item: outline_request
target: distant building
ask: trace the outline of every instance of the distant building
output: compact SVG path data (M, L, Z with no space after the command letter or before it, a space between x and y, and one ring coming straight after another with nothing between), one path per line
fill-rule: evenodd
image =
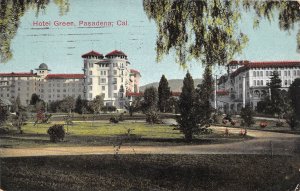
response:
M41 63L34 74L34 71L17 73L13 72L9 73L0 73L0 98L12 100L16 99L19 95L22 104L27 106L30 102L31 96L34 92L47 103L63 99L66 97L71 96L75 98L79 96L83 99L92 100L98 95L102 95L106 105L112 105L122 109L126 98L126 92L139 92L139 83L141 76L138 71L129 68L130 63L127 59L127 55L121 51L115 50L104 56L98 52L92 51L81 56L84 60L83 73L79 74L51 74L47 64Z
M270 81L271 76L275 70L277 71L282 81L282 89L287 90L290 85L296 78L300 78L300 61L270 61L266 62L238 61L231 61L227 66L227 74L223 75L218 80L217 100L217 104L218 108L226 112L239 112L243 106L243 104L250 104L254 110L257 106L257 103L262 100L265 96L269 96L269 89L267 85Z

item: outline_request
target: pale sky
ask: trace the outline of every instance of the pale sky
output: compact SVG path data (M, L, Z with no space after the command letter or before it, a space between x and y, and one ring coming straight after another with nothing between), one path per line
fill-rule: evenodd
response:
M157 30L154 21L149 21L143 9L142 1L132 0L91 0L87 1L77 0L70 0L70 11L64 16L60 18L58 9L52 2L37 18L33 10L27 12L21 19L21 24L16 36L12 41L13 59L5 64L0 64L0 72L26 72L31 70L37 68L40 63L46 63L51 70L51 73L82 73L82 60L81 55L92 50L105 54L115 49L121 50L127 54L132 68L140 71L142 76L141 84L145 84L158 81L163 73L168 79L183 78L186 72L175 63L174 55L172 53L164 58L159 64L155 62L156 55L155 48ZM265 20L261 21L260 28L254 30L252 26L252 17L251 13L247 13L243 17L240 28L243 32L247 34L250 40L248 46L244 50L242 55L236 56L236 59L240 59L260 61L285 60L300 60L300 54L296 52L296 36L299 26L289 32L280 31L278 27L278 20L271 23ZM114 27L94 28L78 28L78 21L105 21L114 22ZM194 78L201 78L203 68L198 64L191 61L189 69ZM52 25L47 29L33 29L33 21L50 21ZM65 27L59 27L53 26L53 21L65 21L74 22L77 26ZM116 26L117 20L127 21L128 26ZM215 73L220 75L220 70Z

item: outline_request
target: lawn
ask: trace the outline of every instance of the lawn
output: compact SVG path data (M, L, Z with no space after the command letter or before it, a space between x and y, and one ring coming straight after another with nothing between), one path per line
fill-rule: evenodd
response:
M300 162L299 157L293 156L246 155L100 155L96 156L75 156L41 157L4 158L0 159L2 171L1 174L1 188L5 190L15 191L30 190L34 191L63 190L75 191L80 190L129 190L133 191L144 190L209 190L253 191L254 190L271 191L294 190L300 182L300 177L299 170Z
M149 146L176 145L181 145L185 144L182 133L173 126L161 124L150 125L143 122L123 122L116 124L109 123L106 121L98 122L77 122L73 125L64 127L67 133L63 142L56 143L52 143L49 141L49 137L46 130L53 124L39 124L35 126L31 123L27 124L22 129L24 134L14 134L2 135L0 141L0 147L4 148L8 148L15 147L13 148L28 147L44 147L75 146L96 146L113 145L118 144L121 140L124 145L145 145ZM215 131L211 134L197 136L191 144L223 143L243 140L244 138L236 134L233 134L229 136L225 136L223 131ZM61 121L55 123L65 123ZM128 129L130 129L130 133L128 135Z

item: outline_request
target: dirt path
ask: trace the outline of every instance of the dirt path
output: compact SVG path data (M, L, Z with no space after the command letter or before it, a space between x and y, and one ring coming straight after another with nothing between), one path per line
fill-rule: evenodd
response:
M121 154L258 154L289 155L300 151L300 135L287 134L253 130L248 130L248 135L255 137L255 139L239 142L223 144L196 145L174 146L122 146L118 153ZM116 149L112 146L97 146L91 147L87 146L81 147L57 147L35 148L0 148L0 157L12 157L35 156L65 155L87 155L110 154L116 154ZM233 128L229 128L230 133L238 133L241 129ZM213 127L213 129L224 130L226 129L222 127Z

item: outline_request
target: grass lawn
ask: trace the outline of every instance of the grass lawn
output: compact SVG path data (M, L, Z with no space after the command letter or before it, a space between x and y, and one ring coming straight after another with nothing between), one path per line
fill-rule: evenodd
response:
M272 191L294 190L300 182L300 176L299 169L300 163L299 156L280 156L258 155L100 155L96 156L71 156L49 157L1 158L1 188L5 190L16 191L29 190L33 191L64 190L76 191L83 190L129 190L133 191L144 190L207 190L253 191L254 190Z
M183 138L183 134L172 126L161 124L151 125L141 122L123 122L116 124L109 123L105 121L101 122L77 122L72 126L64 126L67 133L63 142L54 144L49 141L49 137L47 133L47 129L54 124L39 124L35 126L31 123L26 125L22 128L24 134L14 134L2 135L0 141L0 147L42 147L51 146L55 147L60 146L90 146L113 145L122 140L124 144L145 145L171 145L186 144ZM216 131L211 134L198 136L192 144L215 143L222 143L243 140L244 138L234 134L226 138L223 132ZM130 129L130 136L128 136L128 129ZM57 123L63 123L62 121Z

